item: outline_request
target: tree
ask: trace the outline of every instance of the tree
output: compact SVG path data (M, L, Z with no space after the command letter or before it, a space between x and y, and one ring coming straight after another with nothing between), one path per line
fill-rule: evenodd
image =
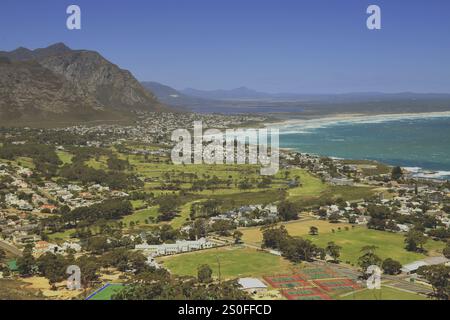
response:
M235 230L233 233L233 237L235 241L235 244L237 244L241 243L241 241L243 234L240 230Z
M280 249L282 245L282 243L286 241L289 236L287 231L284 225L282 225L278 228L273 227L265 227L261 228L262 234L263 234L263 238L262 247L265 248Z
M66 269L68 265L67 261L62 255L58 255L51 253L46 253L39 257L36 262L40 273L49 280L50 284L53 284L61 281L65 279L66 275Z
M397 180L397 181L401 179L403 176L403 172L401 168L402 167L397 166L393 168L391 173L391 177L393 180Z
M197 277L199 282L204 283L208 283L212 282L212 274L213 272L209 265L208 265L205 264L198 267Z
M329 222L332 223L339 223L340 218L341 220L341 215L338 213L334 213L330 214L329 218Z
M361 249L361 251L363 254L358 260L358 265L361 267L361 271L363 272L363 277L367 277L366 273L369 266L375 265L377 266L381 266L382 262L381 258L376 255L375 252L377 248L376 246L366 246Z
M311 226L310 229L309 234L312 235L318 235L319 233L319 231L317 227L313 226Z
M448 259L450 259L450 242L448 242L446 246L443 250L443 255Z
M442 265L434 265L432 266L423 266L418 269L417 273L422 276L432 285L433 289L433 296L441 300L448 300L450 295L450 267Z
M196 219L192 225L191 229L189 231L189 235L191 239L202 238L206 236L208 231L208 226L206 220L202 218L198 219Z
M20 274L20 275L25 276L31 276L33 273L35 269L36 263L35 259L32 254L33 252L34 245L32 244L27 244L24 249L23 252L22 257L17 258L17 267Z
M408 251L412 251L416 252L418 251L423 252L424 250L423 246L424 246L427 241L427 237L421 232L413 229L408 232L405 237L406 248Z
M281 201L278 207L278 213L280 217L283 221L287 221L294 220L298 219L297 209L295 205L291 202L287 201Z
M108 238L105 236L96 236L88 239L87 244L87 249L95 254L101 254L105 252L110 248L110 244L108 242Z
M86 256L82 256L75 261L75 265L79 266L81 271L81 281L84 286L90 286L90 284L98 279L98 275L97 273L100 268L100 264L97 258L93 257Z
M160 215L158 217L159 221L168 221L172 220L175 216L176 214L176 210L179 204L179 198L173 195L169 195L167 196L163 196L159 198L157 202L158 202L159 206L158 211Z
M217 232L219 235L223 236L227 236L231 235L230 230L236 229L236 225L231 221L227 220L217 220L212 224L211 228L213 232Z
M340 252L342 248L333 242L329 242L326 248L325 247L325 252L330 256L332 257L334 262L339 262Z
M397 261L390 258L388 258L384 260L382 264L382 268L385 274L392 275L396 275L401 273L401 267L402 267L401 263Z
M281 243L281 247L280 249L284 257L291 261L295 263L302 261L311 261L320 255L322 258L322 250L311 242L310 240L307 240L300 238L289 237Z

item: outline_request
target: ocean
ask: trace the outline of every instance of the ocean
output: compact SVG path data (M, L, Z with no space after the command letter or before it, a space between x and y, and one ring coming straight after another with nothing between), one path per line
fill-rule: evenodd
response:
M298 121L292 120L280 126L280 147L289 148L301 152L346 159L366 159L375 160L392 165L407 167L416 172L419 176L423 175L435 178L450 179L450 114L407 115L389 115L348 118L334 118Z

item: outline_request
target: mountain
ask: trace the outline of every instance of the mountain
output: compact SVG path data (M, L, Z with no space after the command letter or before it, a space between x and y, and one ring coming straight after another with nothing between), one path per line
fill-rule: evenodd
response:
M289 93L269 93L261 92L244 87L240 87L232 90L214 90L210 91L188 88L181 91L183 94L202 98L226 101L239 101L280 102L316 102L339 103L344 103L378 101L392 101L425 100L448 99L450 94L428 93L417 93L409 92L393 93L371 92L339 93L341 94L311 94Z
M54 119L68 121L106 120L132 118L134 113L138 111L163 111L169 109L161 104L153 94L138 82L129 71L121 69L116 65L103 58L99 53L87 50L73 50L60 43L45 48L33 50L19 48L10 52L0 52L0 121L42 121Z
M165 104L178 108L193 110L197 107L214 107L220 105L224 105L224 102L215 100L197 97L185 94L169 86L156 82L150 81L140 83L143 87L154 93L158 100Z
M260 92L250 89L246 87L240 87L230 90L214 90L210 91L200 90L189 88L183 90L182 93L192 96L208 99L219 100L255 100L270 99L271 95L267 93Z

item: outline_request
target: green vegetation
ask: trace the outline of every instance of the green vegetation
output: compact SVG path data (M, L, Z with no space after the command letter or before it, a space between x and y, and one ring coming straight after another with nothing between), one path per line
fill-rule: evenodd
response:
M370 245L378 247L376 250L376 254L383 259L391 258L398 261L403 264L409 263L426 257L424 254L406 251L404 247L404 236L400 234L368 229L364 227L358 227L347 230L343 230L332 233L319 234L318 236L307 236L313 243L324 248L329 242L333 242L342 247L340 261L347 262L356 265L358 259L361 255L361 249ZM424 247L431 252L441 250L444 246L443 242L433 241L429 241Z
M160 258L159 261L174 274L179 275L184 275L197 276L199 266L207 264L213 269L213 277L218 277L219 273L218 265L220 264L221 277L226 278L231 278L251 276L256 277L271 274L277 274L289 271L292 265L283 258L268 253L247 248L234 247L232 248L211 249L199 252L189 253L170 257Z
M318 229L319 234L330 233L334 230L349 228L351 228L350 224L343 223L339 223L335 224L327 221L308 218L309 219L299 220L297 221L279 224L280 225L284 225L289 234L293 236L307 236L310 232L310 228L314 226ZM240 229L243 233L242 240L246 243L257 245L261 245L262 240L262 236L261 227L252 227L250 228L244 228Z
M122 219L122 222L126 224L126 226L130 226L132 222L136 225L146 225L153 224L152 220L153 221L157 221L156 220L158 216L158 208L157 206L137 211L130 215L126 216Z
M63 151L57 151L56 153L60 160L63 164L71 164L72 162L73 155L67 152Z
M416 294L399 290L386 286L382 286L380 290L372 290L366 289L350 294L343 296L337 298L340 300L429 300L426 296Z
M97 293L92 297L89 300L99 301L100 300L102 301L111 300L112 296L120 292L124 287L124 285L120 284L109 284L108 287L104 288L104 289Z

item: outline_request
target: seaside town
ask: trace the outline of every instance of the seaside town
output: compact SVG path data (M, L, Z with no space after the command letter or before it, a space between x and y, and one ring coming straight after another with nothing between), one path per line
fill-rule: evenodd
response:
M327 1L241 1L226 0L166 1L38 1L3 1L0 12L1 47L0 52L0 301L19 312L14 301L69 301L87 306L92 301L102 301L105 310L115 312L114 303L135 301L149 312L184 318L254 317L277 318L283 312L302 316L310 303L314 315L328 311L334 317L345 304L325 301L415 301L397 309L403 315L429 309L420 303L437 305L450 299L450 86L448 33L450 1ZM373 313L387 314L386 309L367 307L362 314ZM342 313L359 316L354 303ZM339 305L330 309L319 307L328 304Z
M450 291L432 276L437 273L448 280L450 225L450 181L417 177L413 171L372 161L338 159L281 149L279 172L273 176L261 176L256 165L175 165L169 160L172 147L171 132L179 128L191 128L194 121L202 121L206 128L260 127L273 120L262 116L239 115L234 116L181 113L142 113L133 125L76 126L50 129L0 128L0 273L1 295L37 299L99 299L108 294L107 299L142 298L138 287L170 281L172 289L192 284L196 289L194 293L178 292L186 299L216 294L217 298L256 299L351 299L358 295L364 298L385 294L407 299L448 299ZM76 265L81 269L81 287L73 290L67 287L67 266ZM381 287L374 291L366 288L369 267L374 265L381 269ZM181 277L190 277L188 283Z

